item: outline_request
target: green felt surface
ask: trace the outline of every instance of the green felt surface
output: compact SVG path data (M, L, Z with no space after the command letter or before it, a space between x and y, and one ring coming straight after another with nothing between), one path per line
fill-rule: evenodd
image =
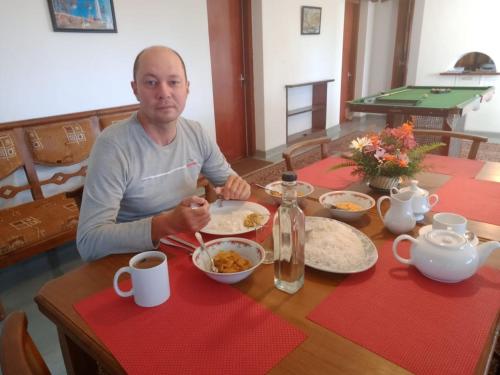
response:
M351 102L353 103L378 105L383 106L391 105L410 106L426 108L446 108L461 107L485 93L490 87L450 87L451 91L446 93L432 93L431 89L439 86L410 86L408 87L402 87L388 91L381 95L375 95L368 97L355 100Z

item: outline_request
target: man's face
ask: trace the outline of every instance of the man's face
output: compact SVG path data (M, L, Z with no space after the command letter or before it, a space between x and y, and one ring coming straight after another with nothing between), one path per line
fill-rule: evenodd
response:
M133 91L140 103L140 107L139 111L145 118L150 123L154 125L164 125L175 121L180 115L184 109L189 89L189 82L186 81L185 74L180 59L173 52L166 48L156 47L144 51L140 58L139 65L135 79L131 84Z

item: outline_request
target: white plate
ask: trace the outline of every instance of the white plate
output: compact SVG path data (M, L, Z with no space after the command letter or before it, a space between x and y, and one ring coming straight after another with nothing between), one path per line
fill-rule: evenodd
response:
M265 207L257 203L242 201L234 201L230 200L223 202L223 206L219 207L217 202L211 203L210 208L211 220L208 225L200 231L204 233L218 235L233 235L247 233L255 230L255 228L248 228L243 226L244 217L251 212L257 213L263 216L264 220L262 224L265 224L269 220L270 214L269 210ZM225 225L219 221L226 221L228 218L233 218Z
M281 197L283 189L281 179L270 183L265 186L266 193L275 198L281 203ZM311 194L314 190L313 185L304 181L296 181L296 190L298 195L297 198L303 198ZM275 191L280 193L280 195L273 195L271 190Z
M376 248L372 241L363 233L351 226L336 220L322 217L306 217L306 235L305 258L305 264L310 267L327 272L344 273L355 273L364 271L372 267L378 261L378 253Z
M432 225L425 225L419 229L419 235L423 235L432 229ZM470 242L470 243L472 246L476 246L479 244L479 240L477 236L474 233L474 237Z

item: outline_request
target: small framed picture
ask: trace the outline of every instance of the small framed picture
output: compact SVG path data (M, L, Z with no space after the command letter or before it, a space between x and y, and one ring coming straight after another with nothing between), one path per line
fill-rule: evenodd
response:
M316 34L320 34L321 22L321 7L301 6L301 34L303 35Z
M114 9L112 0L47 0L50 14L52 22L53 30L57 32L107 32L116 33L117 31Z

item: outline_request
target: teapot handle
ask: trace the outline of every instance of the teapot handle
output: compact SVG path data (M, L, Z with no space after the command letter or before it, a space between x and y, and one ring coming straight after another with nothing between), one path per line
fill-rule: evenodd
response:
M428 200L430 208L431 208L436 204L438 203L439 199L438 195L436 194L431 194L428 198ZM433 200L431 203L432 198Z
M378 214L382 221L384 221L384 217L382 216L381 209L381 202L386 199L390 199L390 197L388 196L381 196L377 201L377 210Z
M404 264L410 265L413 264L412 258L408 258L408 259L402 257L397 253L398 249L397 249L399 242L404 240L408 240L414 243L418 243L416 239L406 234L403 234L399 236L394 240L392 249L395 257L398 261Z

